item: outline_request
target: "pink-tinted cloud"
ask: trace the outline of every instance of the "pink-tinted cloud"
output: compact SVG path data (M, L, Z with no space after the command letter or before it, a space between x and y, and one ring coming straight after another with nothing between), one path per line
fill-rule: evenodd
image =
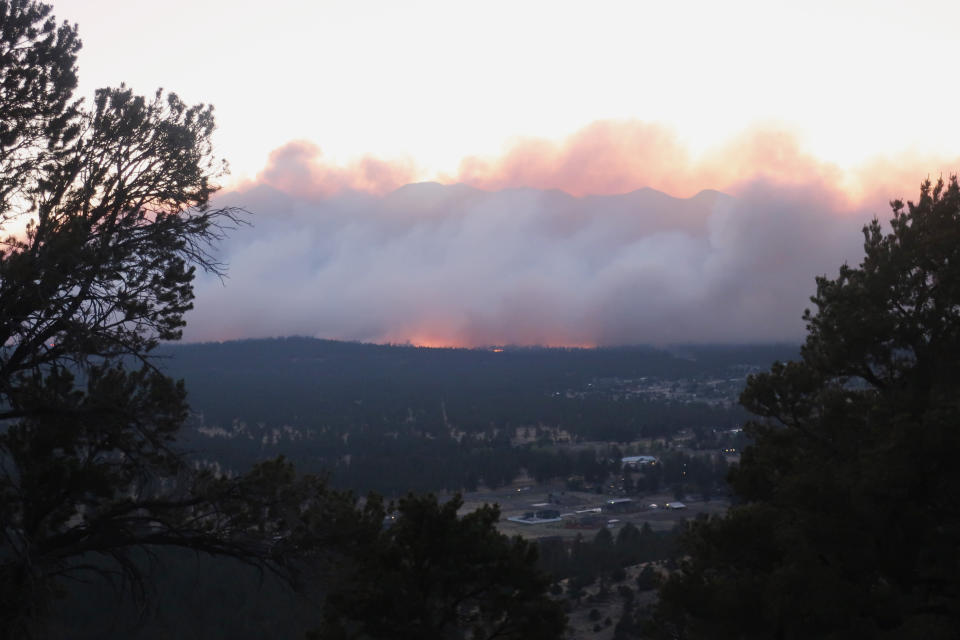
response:
M596 121L564 139L520 138L495 157L466 156L456 173L433 176L439 183L462 183L487 191L515 188L557 189L575 196L620 194L648 187L679 197L690 197L707 188L735 195L758 180L786 187L816 184L821 190L832 192L838 209L853 210L886 202L890 193L913 192L923 176L947 175L960 169L960 157L948 158L901 152L894 157L875 158L857 167L843 167L820 159L804 149L799 137L785 127L753 127L698 155L692 154L668 127L634 120ZM381 195L426 177L409 159L383 159L368 155L341 165L326 160L319 146L299 139L272 151L266 166L247 188L260 183L303 198L326 198L347 190Z
M758 180L786 187L817 184L821 190L832 192L838 208L854 210L866 204L873 205L889 200L889 193L912 192L919 183L918 176L948 174L960 168L960 159L898 153L896 160L874 159L861 166L844 168L816 157L804 149L800 137L783 127L754 127L699 155L691 154L677 139L670 129L654 124L629 121L598 121L559 141L540 139L518 139L498 157L487 158L472 156L463 160L457 174L443 177L443 182L461 182L486 190L522 187L561 190L576 196L595 194L611 195L649 187L680 197L689 197L704 189L714 189L735 195Z
M643 187L650 187L678 195L693 195L680 187L690 176L677 174L678 169L687 174L692 159L670 130L658 125L639 122L600 121L590 125L562 141L556 142L540 139L524 139L516 141L501 157L489 159L474 156L464 159L454 180L487 190L521 187L561 190L574 195L625 193Z
M289 142L271 153L267 165L257 177L256 182L270 186L289 194L310 198L324 198L346 190L359 191L382 195L416 180L417 172L410 161L387 161L369 155L342 167L325 161L321 149L313 143L301 140Z

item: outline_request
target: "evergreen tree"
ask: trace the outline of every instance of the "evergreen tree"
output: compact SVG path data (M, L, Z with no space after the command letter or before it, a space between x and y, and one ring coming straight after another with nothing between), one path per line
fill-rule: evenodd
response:
M459 495L441 505L433 495L418 497L410 496L400 500L396 514L372 545L358 547L356 553L348 559L347 569L325 601L326 626L315 636L321 638L382 638L419 640L423 638L518 639L560 639L566 624L561 606L546 595L550 580L537 569L536 545L517 537L510 539L496 530L500 509L487 505L461 517L456 514L463 504Z
M282 528L255 526L253 516L267 512L277 495L258 487L263 503L251 508L239 483L195 473L174 446L174 438L187 415L184 386L161 373L150 354L159 341L178 339L193 297L192 282L197 267L219 273L221 266L211 257L208 246L237 221L237 211L209 207L222 165L213 158L210 137L215 125L211 106L188 106L172 93L143 98L122 87L98 90L90 108L73 98L79 42L76 26L56 24L47 5L25 0L0 0L0 274L0 621L0 636L25 637L41 634L46 607L64 579L89 571L125 579L125 587L142 585L139 566L131 560L133 549L165 544L268 563L271 551L257 535L282 535Z
M865 228L865 256L859 267L842 266L837 278L817 278L816 311L805 313L809 333L798 362L775 363L769 373L750 377L740 402L759 417L747 428L754 441L730 476L739 503L726 516L692 524L686 534L687 562L662 587L655 627L657 636L675 638L948 638L960 627L960 464L960 217L960 186L956 177L922 185L918 202L892 202L893 216L887 234L876 219Z

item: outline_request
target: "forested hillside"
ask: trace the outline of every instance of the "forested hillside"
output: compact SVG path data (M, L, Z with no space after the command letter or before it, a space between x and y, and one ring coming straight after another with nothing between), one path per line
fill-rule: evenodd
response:
M583 442L628 443L643 438L669 437L682 430L692 430L704 439L714 430L730 430L747 416L735 402L748 373L764 369L775 360L795 356L795 346L688 346L663 349L644 347L589 349L506 348L502 349L440 349L348 343L302 338L165 346L165 368L171 376L185 379L194 416L182 440L199 458L229 470L242 469L259 460L283 454L305 471L331 470L338 485L361 490L373 489L395 496L407 491L475 489L479 482L494 487L508 483L524 469L540 478L590 472L590 462L555 446Z

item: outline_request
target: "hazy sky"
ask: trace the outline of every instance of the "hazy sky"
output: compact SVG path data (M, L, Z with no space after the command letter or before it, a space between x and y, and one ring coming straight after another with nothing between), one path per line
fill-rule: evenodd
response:
M914 196L920 179L960 170L960 85L952 80L960 4L955 2L560 2L373 2L245 2L234 0L54 0L56 16L78 23L84 44L80 59L81 94L123 81L145 94L160 86L217 107L217 149L234 167L224 198L255 210L254 225L223 249L233 268L226 288L203 281L187 337L202 339L293 333L356 339L468 344L523 342L584 344L702 339L792 338L803 334L799 319L816 274L834 271L841 260L857 261L857 228L872 215L886 216L885 202L895 196ZM734 197L699 211L699 227L677 218L675 201L632 203L586 198L592 194L621 195L645 186L685 199L712 188ZM469 184L493 195L423 195L390 197L392 190L422 180ZM515 188L558 189L581 199L572 204L496 191ZM576 226L564 219L563 207L578 209ZM644 304L625 300L642 293Z
M895 155L903 150L956 154L960 120L954 116L960 88L952 79L960 3L919 1L698 2L454 1L349 0L344 2L285 0L54 0L56 15L79 24L84 45L80 60L83 91L124 81L143 93L160 86L177 91L188 100L214 103L219 116L219 147L240 176L254 177L270 151L295 138L314 142L330 159L342 163L364 154L411 159L427 173L456 170L463 156L497 154L514 136L563 137L599 119L635 119L665 125L696 154L757 123L789 128L817 157L846 165L880 153Z

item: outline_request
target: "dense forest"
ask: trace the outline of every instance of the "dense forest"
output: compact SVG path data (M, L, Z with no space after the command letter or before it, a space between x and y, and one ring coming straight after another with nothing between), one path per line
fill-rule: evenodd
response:
M185 379L193 415L180 439L196 458L226 471L242 470L261 460L283 455L307 472L332 471L334 484L363 492L372 489L387 495L402 495L407 491L475 490L480 484L493 488L508 484L523 471L541 481L580 474L593 483L616 469L606 443L620 443L619 454L637 453L626 444L641 440L669 439L682 430L693 431L700 443L709 444L712 434L737 428L748 416L735 402L748 374L797 354L793 345L638 347L590 349L507 348L503 349L438 349L336 342L303 338L164 346L164 368L171 376ZM595 442L597 454L569 445Z

